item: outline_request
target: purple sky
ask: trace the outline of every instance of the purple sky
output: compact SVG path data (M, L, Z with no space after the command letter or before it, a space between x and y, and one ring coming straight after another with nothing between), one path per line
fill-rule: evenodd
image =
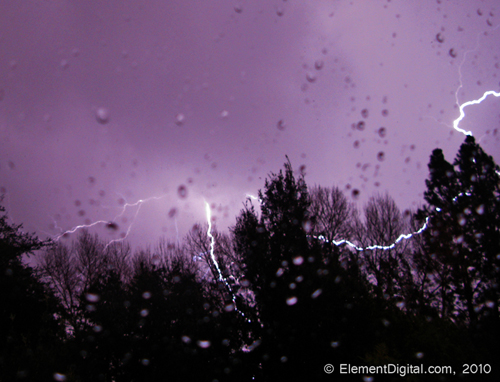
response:
M152 197L162 197L129 209L116 220L119 230L111 233L102 224L94 230L108 240L121 237L134 221L128 237L134 245L154 244L159 237L176 238L176 221L181 238L194 223L204 221L204 199L215 205L216 225L222 230L233 224L247 193L257 194L269 172L278 172L288 154L296 171L304 164L307 183L360 189L359 207L374 193L389 191L403 210L421 205L429 157L433 148L441 147L450 162L465 137L451 128L452 121L459 116L454 95L460 83L460 62L463 85L458 94L460 103L480 97L486 89L500 91L500 5L497 0L473 1L400 0L328 1L269 0L95 1L0 1L0 191L6 194L3 203L14 223L24 223L26 230L52 236L77 225L116 218L125 204ZM499 98L491 97L481 105L465 109L467 116L460 126L473 132L485 150L500 162L499 134L493 134L500 127ZM178 194L180 185L188 192L184 198ZM386 129L383 139L378 132L382 126Z

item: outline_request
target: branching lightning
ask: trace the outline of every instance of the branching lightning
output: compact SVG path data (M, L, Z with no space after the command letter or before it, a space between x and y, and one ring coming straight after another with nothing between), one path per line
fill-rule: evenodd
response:
M460 116L453 122L453 128L458 131L465 135L472 136L472 132L470 131L466 131L458 126L465 116L464 108L468 106L473 105L479 104L483 101L489 96L492 95L496 97L500 97L500 92L497 92L493 90L489 90L484 93L483 96L476 100L468 101L462 104L458 104L458 100L457 103L459 107L460 112Z
M236 298L230 285L227 280L223 275L214 254L215 246L215 239L212 233L211 214L211 209L209 203L205 201L206 216L208 224L207 235L210 240L210 257L217 271L219 281L224 282L231 296L233 304L234 310L238 312L242 316L249 322L252 322L245 317L244 313L237 308Z
M117 215L110 221L104 220L99 220L89 224L85 224L76 226L69 230L67 230L61 233L54 238L55 241L59 241L63 237L65 237L78 231L82 229L90 228L101 224L110 227L116 226L116 220L124 214L129 207L137 207L133 218L131 223L128 227L126 233L122 237L118 239L114 239L107 243L105 247L106 248L113 243L123 241L127 238L131 230L138 215L142 205L153 200L159 200L167 196L163 195L161 196L156 196L150 197L146 199L140 199L134 203L125 203L122 208L121 212Z

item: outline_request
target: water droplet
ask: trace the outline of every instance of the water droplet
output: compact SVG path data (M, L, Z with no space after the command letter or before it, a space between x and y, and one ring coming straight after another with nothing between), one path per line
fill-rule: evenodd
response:
M283 268L279 268L276 273L276 276L279 277L283 275L284 274L284 270Z
M229 116L229 112L226 110L222 110L220 114L221 118L227 118Z
M140 315L143 317L145 317L149 315L149 310L147 309L143 309L140 311Z
M355 200L357 200L360 194L360 191L357 189L353 189L351 193L352 198Z
M383 115L381 116L387 117L389 113L390 112L386 109L383 109L381 114Z
M380 127L377 132L378 132L378 135L382 138L384 138L386 135L386 128L384 127Z
M293 259L293 263L296 265L300 265L302 264L304 260L302 256L298 256Z
M309 72L306 74L306 78L308 82L313 83L316 81L316 77L314 73L310 72Z
M60 65L63 70L67 69L69 67L69 63L66 59L62 59L64 60L61 60Z
M93 329L93 331L97 333L101 332L103 328L102 327L101 325L95 325Z
M235 12L240 14L240 12L241 14L243 10L242 5L238 4L239 5L235 5L234 8Z
M230 303L225 305L224 310L227 312L231 312L235 310L235 306L234 303Z
M476 209L476 213L480 215L483 215L484 211L484 204L479 205Z
M184 343L189 344L191 342L191 338L188 336L182 336L181 339Z
M85 296L87 301L93 303L98 302L100 300L100 296L98 294L88 293Z
M284 8L278 7L276 10L276 14L280 17L284 15L285 11Z
M330 344L332 348L337 348L340 344L340 342L338 341L332 341Z
M424 353L422 352L417 352L415 355L416 358L418 359L422 359L424 355Z
M296 284L294 283L290 283L289 286L289 288L293 290L294 289L296 288Z
M356 124L356 128L361 131L363 131L365 128L365 123L364 121L360 121Z
M179 197L183 199L187 197L187 187L184 185L180 185L178 188L177 192L179 196Z
M453 49L455 48L451 48L449 51L449 55L453 58L456 58L457 54L455 50Z
M112 231L117 231L119 229L119 225L117 223L113 222L109 222L106 224L106 228Z
M375 379L371 376L363 376L363 382L373 382L374 380Z
M316 60L314 66L316 70L320 70L322 69L324 65L324 61L322 60Z
M290 297L286 299L286 304L290 306L295 305L297 302L297 297L293 297L295 296L291 297Z
M205 349L210 347L211 346L211 342L208 340L199 340L198 342L197 340L197 344L200 348L204 348Z
M96 118L98 122L102 124L106 124L109 122L110 118L109 110L107 108L103 107L99 107L96 111Z
M321 295L322 291L321 287L320 289L318 289L312 293L311 298L315 299Z
M436 36L436 40L440 43L443 43L444 41L444 36L439 32Z
M141 363L143 364L141 365L148 366L150 363L149 359L144 358L145 359L142 359Z
M180 113L176 115L175 119L175 123L179 126L183 125L184 121L185 121L185 117L184 114Z
M377 155L377 160L379 161L383 161L385 159L385 155L383 151L380 151Z
M277 124L277 126L278 130L282 130L281 131L285 130L286 126L284 120L282 119L280 119Z
M152 295L151 292L147 291L142 294L143 299L147 299L146 300L151 298Z
M282 356L280 360L281 360L282 364L283 363L287 362L288 358L286 356Z
M353 147L357 149L358 147L359 149L360 144L359 140L356 140L355 142L354 140Z
M67 378L64 374L60 373L54 373L54 375L53 376L55 381L60 381L60 382L68 380L67 379Z
M363 118L367 118L369 114L368 109L364 108L366 109L363 109L361 112L361 114Z

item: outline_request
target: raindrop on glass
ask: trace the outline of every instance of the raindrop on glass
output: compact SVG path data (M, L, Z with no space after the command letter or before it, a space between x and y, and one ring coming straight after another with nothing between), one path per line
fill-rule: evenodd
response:
M316 76L312 72L308 72L306 75L306 78L308 82L313 83L316 81Z
M295 296L291 297L290 297L286 299L286 301L287 305L291 306L296 304L297 302L297 297L293 297Z
M100 300L100 296L98 294L88 293L85 296L87 301L90 302L94 303L99 301Z
M320 70L322 69L324 65L324 61L322 60L316 60L314 66L316 70Z
M103 107L99 107L96 111L96 119L99 123L103 124L107 124L109 122L110 118L109 110L107 108Z
M361 112L361 114L363 118L367 118L369 114L368 109L364 108L366 109L363 109Z
M380 138L384 138L386 135L386 128L384 127L380 127L377 132L380 137Z
M180 185L178 188L177 192L179 196L179 197L183 199L187 197L187 187L184 185Z
M205 349L210 347L211 346L211 342L208 340L199 340L198 342L197 340L197 344L200 348L204 348Z
M361 131L363 131L365 128L365 123L364 121L360 121L356 124L356 128Z
M380 151L377 155L377 160L379 161L383 161L385 159L385 155L383 151Z
M285 130L286 126L284 120L282 119L280 119L277 124L277 126L278 130L282 131Z
M184 114L180 113L176 115L175 119L175 123L179 126L180 126L184 123L185 119L185 118Z

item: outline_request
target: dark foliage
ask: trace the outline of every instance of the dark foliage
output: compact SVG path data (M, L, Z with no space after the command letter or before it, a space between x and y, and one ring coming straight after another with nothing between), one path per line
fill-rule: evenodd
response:
M129 245L122 242L108 245L84 230L71 245L42 242L0 217L0 381L25 380L93 381L206 381L345 380L362 381L364 375L339 375L340 363L358 366L408 365L453 366L456 375L407 375L405 381L438 381L469 380L462 373L464 364L490 364L493 372L479 375L481 380L498 380L494 355L499 352L500 208L499 168L471 137L467 137L452 165L446 161L441 150L435 149L430 159L425 204L417 213L401 212L389 194L373 196L364 208L363 219L338 188L314 187L310 194L302 175L296 178L289 160L278 174L271 173L260 193L260 212L248 200L228 235L198 225L189 233L183 245L160 241L156 248L132 253ZM28 267L21 257L42 249L36 270ZM376 381L401 381L399 373L373 376ZM324 372L325 363L336 367L333 376ZM412 237L393 243L405 233L419 231ZM358 246L352 249L345 240Z

